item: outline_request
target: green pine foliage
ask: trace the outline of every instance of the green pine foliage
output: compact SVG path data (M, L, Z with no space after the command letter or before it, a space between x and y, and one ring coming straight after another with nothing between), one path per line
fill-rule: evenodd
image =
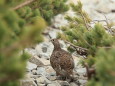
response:
M66 5L65 6L65 2L68 0L38 0L34 2L28 6L25 6L25 7L18 10L17 11L17 12L21 17L25 19L29 22L31 21L31 19L37 16L42 16L50 25L51 23L51 18L52 18L56 15L60 13L62 13L68 10L69 7Z
M96 77L100 80L96 81L95 79L90 80L87 85L90 86L114 86L115 84L115 66L114 68L115 62L114 63L115 59L115 48L114 48L107 50L103 49L99 49L98 52L97 52L95 57L96 63L95 62L96 68L96 74L97 72Z
M71 6L74 12L75 12L75 16L74 17L66 16L66 18L69 22L68 26L64 27L62 27L63 33L64 34L59 33L58 36L60 38L68 41L76 46L82 47L83 48L88 49L87 51L88 55L86 60L83 61L86 62L87 62L89 67L95 66L96 73L94 78L93 76L89 81L87 85L88 86L114 86L115 84L115 66L114 68L115 60L115 47L114 49L115 41L115 36L108 32L113 29L111 28L107 28L110 30L107 30L103 25L99 23L95 23L94 27L92 27L90 26L90 22L92 22L92 21L87 14L87 13L82 10L82 5L80 1L79 1L77 5L71 4ZM69 47L68 49L71 51L75 51L75 49ZM108 25L106 26L108 27ZM96 80L95 78L96 76Z
M25 73L26 69L26 62L30 56L26 53L21 51L24 49L42 41L44 41L43 40L42 31L43 33L45 26L46 28L46 24L45 19L48 23L50 22L52 17L59 13L61 13L67 10L65 3L64 5L65 0L37 0L31 3L17 9L14 9L15 7L24 2L29 0L0 0L0 86L18 86L19 84L19 79L21 79Z

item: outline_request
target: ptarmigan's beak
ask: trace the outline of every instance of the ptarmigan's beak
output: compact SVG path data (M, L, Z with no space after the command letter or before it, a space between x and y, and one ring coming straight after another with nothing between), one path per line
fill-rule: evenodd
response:
M49 42L52 42L52 39L50 39Z

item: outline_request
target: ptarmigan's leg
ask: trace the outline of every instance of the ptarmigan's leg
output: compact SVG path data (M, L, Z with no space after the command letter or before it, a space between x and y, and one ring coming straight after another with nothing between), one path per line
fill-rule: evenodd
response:
M74 74L72 69L68 69L67 72L67 79L70 79L71 82L75 80L74 78Z
M66 76L61 75L59 72L56 72L57 80L66 80Z

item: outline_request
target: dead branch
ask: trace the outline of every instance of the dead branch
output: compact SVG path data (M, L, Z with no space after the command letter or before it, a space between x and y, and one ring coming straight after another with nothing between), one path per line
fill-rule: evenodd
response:
M109 32L112 34L112 31L110 25L109 27L109 23L107 18L104 14L104 16L106 20L107 27Z
M26 1L20 4L15 7L11 8L14 10L16 10L25 6L37 0L26 0Z
M89 68L89 66L86 62L84 65L85 66L87 71L87 75L88 79L91 79L93 75L94 77L96 74L95 67L93 67Z
M65 40L64 39L65 42L76 48L79 48L84 50L88 50L88 49L77 46Z

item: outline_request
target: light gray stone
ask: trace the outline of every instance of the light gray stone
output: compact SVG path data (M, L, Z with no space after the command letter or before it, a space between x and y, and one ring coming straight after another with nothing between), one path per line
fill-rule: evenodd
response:
M38 84L38 86L46 86L46 84Z
M46 86L62 86L60 84L52 83L53 84L49 84Z
M51 81L52 81L56 80L56 76L49 76L51 75L47 76L47 78Z
M78 68L80 69L76 69L77 73L81 75L85 75L86 73L86 68Z
M61 48L67 51L67 47L63 40L59 40L59 41Z
M43 66L44 65L43 62L39 60L39 57L35 56L34 56L30 58L29 61L30 62L37 65L38 66Z
M50 84L48 85L51 86L49 85L53 86L61 86L59 82L58 81L54 81Z
M50 80L52 81L56 79L56 73L52 67L51 66L47 66L46 68L47 76L46 77Z
M58 31L53 29L49 32L49 35L51 38L52 39L56 38L57 34Z
M75 83L73 82L69 84L71 85L69 86L79 86Z
M33 69L37 68L37 65L30 62L27 62L26 70L27 69L29 71L33 70Z
M61 86L70 86L70 84L66 81L60 81Z
M42 76L36 79L36 80L38 84L50 84L52 82L50 81L46 78L47 77Z
M48 73L53 76L53 75L57 75L56 74L54 70L51 66L47 66L46 69L47 74ZM51 73L52 74L50 74L50 73Z
M46 86L55 86L55 84L49 84Z
M81 85L85 85L87 82L87 80L85 80L79 79L79 81Z
M39 58L45 58L43 59L49 60L50 56L50 55L46 53L42 53L38 55L41 57Z
M20 82L20 86L37 86L37 84L33 81L35 80L29 79L25 80L21 80Z
M38 59L37 67L38 66L39 67L43 67L45 65L50 65L50 61L44 58L40 58L37 56L33 56ZM42 63L42 64L39 63L43 62Z
M68 24L68 22L64 17L64 15L60 14L56 16L55 16L53 21L51 22L54 22L54 26L57 28L62 27L60 26L64 26ZM61 21L61 22L60 23L60 21Z
M41 58L49 59L51 54L53 50L53 46L51 42L42 42L44 43L40 43L40 44L36 46L35 50L37 51L37 55Z
M27 48L24 50L32 55L36 55L37 53L35 49L29 48Z
M37 75L37 70L33 69L35 70L32 70L32 74L34 75Z
M40 75L47 76L47 73L44 67L38 67L37 70L37 74Z
M44 46L43 45L42 50L45 54L47 52L47 48L48 47Z
M40 75L31 75L30 79L31 78L35 78L34 79L41 77Z

